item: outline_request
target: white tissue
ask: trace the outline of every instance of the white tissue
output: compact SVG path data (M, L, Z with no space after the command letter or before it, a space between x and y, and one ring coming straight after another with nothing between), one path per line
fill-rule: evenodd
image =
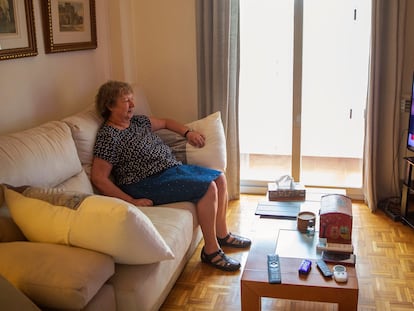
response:
M283 175L285 176L281 176L276 182L277 189L293 189L294 187L294 181L292 177L288 175Z

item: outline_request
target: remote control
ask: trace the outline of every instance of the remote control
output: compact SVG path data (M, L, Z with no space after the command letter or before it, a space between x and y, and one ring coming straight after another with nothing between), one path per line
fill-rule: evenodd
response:
M327 265L322 259L318 259L316 262L317 266L324 277L332 277L333 273L332 272Z
M281 282L281 278L280 265L279 256L276 254L270 254L267 256L268 272L268 279L269 283L276 284L282 283Z

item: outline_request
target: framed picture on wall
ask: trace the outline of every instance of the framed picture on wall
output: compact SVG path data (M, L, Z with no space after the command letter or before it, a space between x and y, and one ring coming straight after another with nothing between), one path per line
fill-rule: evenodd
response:
M45 49L46 53L66 52L70 51L90 49L95 49L97 45L96 23L95 0L41 0L42 11L43 15L43 26L45 41Z
M37 50L33 6L32 0L0 0L0 60L4 60L37 55Z

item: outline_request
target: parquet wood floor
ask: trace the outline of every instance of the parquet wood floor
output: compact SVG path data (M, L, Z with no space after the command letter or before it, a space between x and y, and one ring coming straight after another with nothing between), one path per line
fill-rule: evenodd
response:
M359 296L358 311L386 311L390 310L397 311L414 310L414 230L399 222L394 222L381 211L373 213L363 203L353 203L353 241L357 262L356 268L359 280ZM199 256L203 242L197 250L189 262L160 310L164 311L187 310L203 310L240 311L240 279L242 270L234 273L225 273L201 263ZM230 203L228 214L228 220L230 228L233 232L242 234L246 236L253 236L258 219L254 214L258 200L264 200L265 196L247 195L242 195L241 199ZM329 311L337 310L337 306L332 304L292 301L263 298L262 303L262 310L315 311ZM243 269L249 251L235 251L225 250L229 255L241 261ZM284 227L288 226L295 227L297 222L289 220L276 220L277 226Z

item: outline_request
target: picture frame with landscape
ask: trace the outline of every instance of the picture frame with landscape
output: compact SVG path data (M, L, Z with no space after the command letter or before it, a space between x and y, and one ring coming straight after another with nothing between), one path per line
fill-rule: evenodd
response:
M95 0L78 0L74 1L70 0L42 0L41 2L43 17L43 26L45 41L45 52L49 53L64 52L80 50L93 49L97 48L96 18L95 7Z

